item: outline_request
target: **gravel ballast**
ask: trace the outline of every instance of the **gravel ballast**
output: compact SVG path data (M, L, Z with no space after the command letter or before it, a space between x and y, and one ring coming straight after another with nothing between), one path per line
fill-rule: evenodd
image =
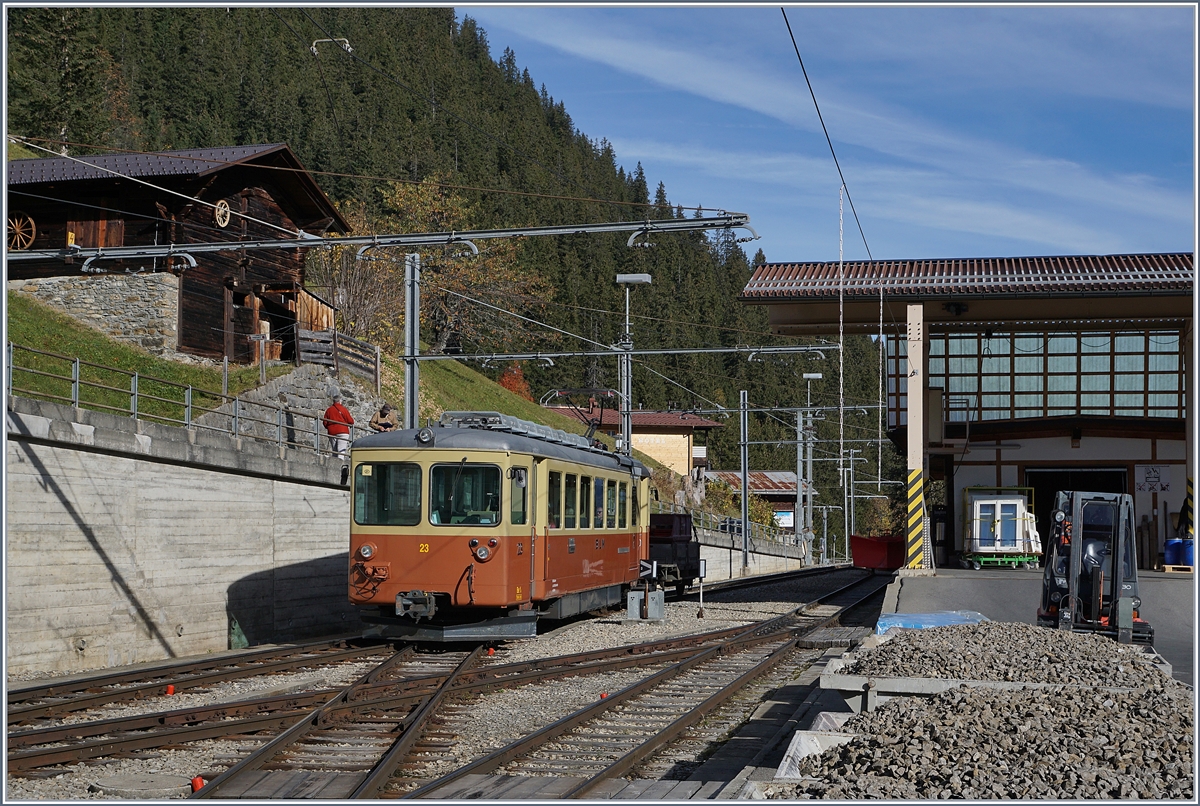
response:
M1102 638L1010 623L988 622L903 632L847 665L846 673L882 677L924 677L1061 684L1057 686L1017 689L959 687L931 697L897 697L875 711L853 716L841 730L856 736L850 742L800 760L800 782L776 782L764 788L765 797L786 799L937 798L998 799L1106 799L1193 798L1194 692L1138 658L1139 650Z

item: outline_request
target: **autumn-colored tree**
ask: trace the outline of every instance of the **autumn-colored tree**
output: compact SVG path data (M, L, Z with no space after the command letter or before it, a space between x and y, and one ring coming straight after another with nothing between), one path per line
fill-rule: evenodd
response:
M519 363L514 362L504 369L499 377L498 382L500 386L525 399L532 402L533 398L530 387L524 376L523 372Z
M379 260L370 253L360 260L354 247L309 250L306 268L306 285L311 291L334 305L339 317L338 329L348 335L395 350L402 344L402 320L404 300L403 262L398 265L391 258ZM354 234L386 232L386 222L371 218L362 202L350 202L338 206L340 211L349 223Z
M553 290L549 282L521 268L517 262L518 239L488 239L476 244L480 254L472 255L460 245L422 251L421 322L432 353L444 352L452 339L472 343L487 349L511 349L535 327L531 323L503 312L512 311L532 318L543 312ZM470 204L443 185L445 177L434 174L418 184L393 183L384 195L388 219L402 232L445 232L470 230L473 226L474 212ZM538 329L539 335L552 335Z

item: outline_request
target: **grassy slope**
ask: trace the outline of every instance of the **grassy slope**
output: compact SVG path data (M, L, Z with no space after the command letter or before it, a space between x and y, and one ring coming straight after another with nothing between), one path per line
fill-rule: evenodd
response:
M220 390L222 381L220 368L186 364L158 358L138 348L117 341L23 294L8 292L8 340L18 345L71 357L112 369L140 373L139 392L179 399L179 393L157 388L146 376L197 389ZM442 411L463 410L496 411L573 433L585 434L586 428L576 420L545 409L510 392L459 361L423 362L421 367L422 417L438 416ZM14 375L14 386L61 397L70 397L69 381L56 381L17 370ZM402 365L398 359L384 356L383 397L395 404L403 402ZM18 351L15 364L69 377L70 363ZM258 367L230 367L229 394L237 394L258 386ZM92 403L128 410L129 392L108 392L85 388L82 395ZM129 375L84 367L83 377L119 389L129 389ZM141 410L179 419L178 407L146 401ZM290 365L268 367L269 379L291 372ZM637 458L656 468L659 463L639 453ZM206 401L202 405L216 405L215 401Z

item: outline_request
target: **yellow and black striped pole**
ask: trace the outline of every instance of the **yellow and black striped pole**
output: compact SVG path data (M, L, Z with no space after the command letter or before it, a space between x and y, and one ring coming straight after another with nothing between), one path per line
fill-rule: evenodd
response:
M924 564L924 527L925 515L923 497L923 469L909 470L907 494L906 568L922 568Z

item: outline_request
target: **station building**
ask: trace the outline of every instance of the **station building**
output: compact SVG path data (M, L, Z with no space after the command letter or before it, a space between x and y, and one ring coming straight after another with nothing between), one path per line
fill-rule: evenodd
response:
M1019 488L1031 497L1039 532L1048 535L1054 492L1062 488L1127 493L1134 497L1143 565L1160 564L1165 540L1190 525L1178 525L1193 476L1194 435L1187 394L1192 383L1193 255L1185 253L1120 255L790 263L765 264L756 267L740 298L744 303L767 306L773 333L796 336L837 334L840 314L844 332L882 335L886 344L888 425L891 438L924 480L945 480L946 512L934 512L932 545L937 563L950 561L963 549L969 488Z

